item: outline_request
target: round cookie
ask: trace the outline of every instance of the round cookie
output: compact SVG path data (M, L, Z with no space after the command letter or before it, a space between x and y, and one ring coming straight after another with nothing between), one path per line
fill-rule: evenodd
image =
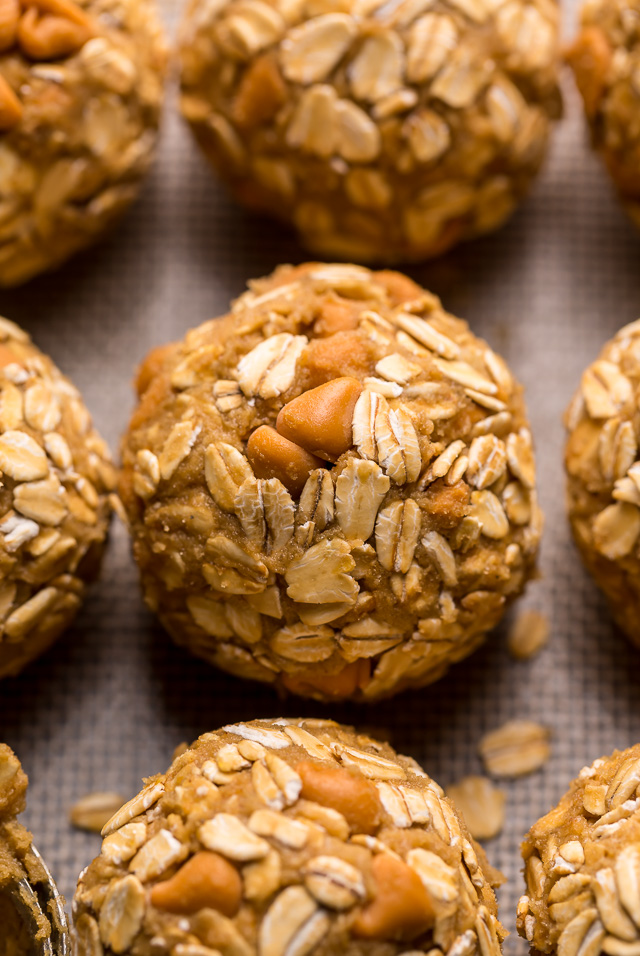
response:
M640 457L638 450L638 388L640 384L640 321L622 328L603 348L597 360L584 371L580 386L565 416L568 435L565 453L565 464L568 476L568 511L574 538L586 566L607 598L613 618L635 644L640 645Z
M263 956L313 956L382 954L386 956L431 951L472 956L499 956L504 932L498 920L493 887L501 882L442 789L410 758L396 754L390 747L329 720L269 720L230 725L201 737L116 814L105 827L101 853L82 874L72 907L83 956L120 954L142 956L157 949L172 956L249 956L258 952Z
M46 355L37 350L26 333L4 318L0 323L0 500L0 678L17 674L24 666L48 648L76 616L87 584L97 576L106 538L110 514L109 493L114 489L115 475L105 443L93 429L90 416L77 390Z
M242 204L294 225L304 245L318 257L381 263L416 261L441 254L459 242L500 227L526 193L544 158L552 119L559 115L558 70L558 10L555 0L435 0L394 0L390 3L349 0L339 4L312 0L276 0L268 4L260 0L190 0L181 28L181 109L205 154Z
M640 93L640 37L636 23L638 12L635 0L586 0L581 9L581 29L568 55L583 102L594 149L600 154L627 211L636 224L640 227L640 134L638 97Z
M438 679L451 663L469 654L500 618L507 603L521 591L534 566L542 521L536 501L534 457L521 391L504 362L460 320L444 312L438 299L398 273L374 272L355 266L311 264L280 268L270 277L254 282L225 318L204 323L179 343L151 353L138 375L140 402L123 442L121 495L130 523L146 601L178 643L233 674L275 684L278 688L317 698L353 697L370 700Z
M532 827L522 844L527 892L519 901L517 923L518 933L528 940L533 951L571 956L581 953L623 956L635 952L640 943L640 744L596 761L590 767L585 767L555 808Z
M64 905L50 874L32 843L32 835L18 822L17 816L25 810L28 781L16 756L6 744L0 743L0 956L31 956L34 951L34 941L38 943L38 951L56 956L70 953L70 943Z
M92 243L114 223L134 199L155 152L166 52L153 0L5 0L0 38L0 166L2 173L0 264L0 286L13 286L64 262L74 253Z

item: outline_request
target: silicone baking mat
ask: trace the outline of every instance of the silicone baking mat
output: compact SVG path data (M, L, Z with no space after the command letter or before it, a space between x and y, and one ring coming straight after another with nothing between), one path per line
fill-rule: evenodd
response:
M270 690L217 673L176 649L143 606L124 528L115 523L104 568L74 627L20 678L0 683L0 736L18 752L32 781L26 819L63 892L70 900L78 873L99 850L99 838L70 828L67 809L88 791L117 790L126 798L138 790L142 776L166 769L176 745L232 720L282 714L327 715L385 733L397 748L414 755L443 786L482 768L475 752L480 735L511 718L533 718L553 728L553 755L542 771L507 785L507 821L501 836L486 845L491 859L509 878L501 896L501 919L513 933L506 952L525 953L526 944L515 936L515 906L522 889L518 845L528 826L555 802L581 767L596 757L640 741L640 657L616 632L572 545L564 513L561 416L584 367L618 327L640 316L640 238L618 207L599 164L589 151L577 99L570 81L565 83L566 118L557 128L547 167L526 203L503 232L467 246L436 263L408 271L504 355L525 384L537 446L541 500L547 518L539 577L521 604L543 610L551 622L551 644L532 662L516 663L506 654L505 626L494 633L484 647L430 688L372 708L281 702ZM215 182L176 115L175 95L168 100L159 162L138 203L113 238L60 271L0 298L0 312L22 324L82 390L99 428L115 451L132 406L131 379L135 363L154 345L183 336L187 328L223 311L248 278L268 273L280 262L304 261L305 255L288 233L240 212ZM572 34L575 4L565 4L565 33ZM167 10L169 25L177 10Z

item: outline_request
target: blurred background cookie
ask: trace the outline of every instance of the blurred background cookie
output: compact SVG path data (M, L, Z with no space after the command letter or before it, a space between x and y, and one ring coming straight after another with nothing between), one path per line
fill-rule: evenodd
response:
M354 0L339 5L309 0L286 2L190 0L181 28L181 108L205 154L242 204L293 224L306 247L321 257L383 263L419 260L438 255L459 242L497 228L506 220L528 189L544 158L552 119L559 115L558 70L558 10L554 0L532 3L516 0L501 4L488 0L439 0L435 3L411 0L389 3Z
M88 582L97 576L104 548L110 516L109 494L116 480L107 447L92 427L91 419L79 393L48 358L35 347L25 332L5 319L0 319L0 469L3 475L0 496L0 677L13 675L49 647L74 618L80 606Z
M397 754L388 746L333 722L318 720L273 720L230 725L204 735L174 761L166 774L157 775L105 825L101 853L81 876L74 900L74 917L81 953L143 954L155 946L180 956L205 956L209 953L320 956L337 953L386 954L431 951L437 941L438 951L499 956L505 932L498 920L494 889L502 880L472 838L452 803L414 760Z
M568 435L565 453L565 462L568 478L568 511L574 538L586 566L607 598L612 616L634 643L640 645L640 554L638 547L640 536L640 464L638 448L638 388L640 384L640 321L622 328L603 348L597 360L585 370L578 390L565 416Z
M102 235L132 202L155 153L166 53L153 0L92 0L79 4L72 0L8 0L4 3L0 38L0 286L13 286L61 263Z
M636 224L640 227L640 135L638 99L640 92L640 31L638 25L639 10L634 0L587 0L581 8L579 33L568 55L583 102L594 149L600 154L627 211Z
M478 645L533 573L541 529L532 443L521 389L504 362L460 320L444 312L439 300L399 273L374 273L356 266L309 265L279 268L271 277L253 282L226 317L203 324L180 343L152 352L137 376L140 401L123 442L122 500L128 514L146 601L178 643L232 673L316 698L356 697L369 700L433 681Z

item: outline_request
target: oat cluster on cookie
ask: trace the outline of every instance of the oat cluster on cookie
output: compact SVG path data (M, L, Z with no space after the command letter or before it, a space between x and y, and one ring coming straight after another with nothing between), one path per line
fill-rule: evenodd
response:
M518 930L538 952L572 956L603 953L607 956L631 956L640 949L640 744L597 760L589 767L585 767L556 807L532 827L522 845L527 889L518 906Z
M383 953L392 956L432 950L455 956L499 956L504 931L498 920L493 887L501 882L442 789L410 758L398 755L387 745L327 720L279 720L233 724L202 736L174 762L166 773L157 776L105 826L101 853L82 875L74 900L74 918L83 956L120 954L142 956L157 949L175 956L249 956L258 952L263 956Z
M205 323L179 343L151 354L139 375L140 403L123 443L122 499L129 517L146 600L179 644L233 673L320 698L353 696L369 700L436 680L451 664L474 649L523 587L534 566L542 523L536 497L533 449L521 389L504 362L460 320L446 313L437 298L398 273L373 273L361 267L311 264L280 268L270 277L253 283L226 318Z
M0 21L0 157L1 181L0 208L0 286L13 286L61 263L104 233L134 199L155 151L161 103L166 53L154 0L5 0Z
M458 242L494 229L505 221L526 192L545 155L551 122L558 114L558 7L554 0L392 0L353 0L337 3L320 0L220 0L190 0L181 28L181 109L202 148L241 203L293 223L307 248L320 257L386 263L418 260L442 253Z
M77 614L87 585L97 575L105 543L111 509L108 497L115 487L115 474L107 447L92 426L91 419L78 391L47 357L34 346L26 333L6 319L0 319L0 677L15 674L51 645Z

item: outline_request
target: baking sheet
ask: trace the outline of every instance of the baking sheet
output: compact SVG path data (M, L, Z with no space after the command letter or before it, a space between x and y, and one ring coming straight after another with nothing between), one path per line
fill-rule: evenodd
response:
M531 663L515 663L506 654L506 627L500 628L483 648L434 686L373 708L279 701L271 690L217 673L177 650L143 607L125 530L115 523L101 581L94 587L74 627L21 677L0 683L0 736L18 752L32 781L26 819L63 892L70 900L78 873L99 850L99 838L70 828L67 810L80 797L94 790L117 790L126 798L138 790L142 776L166 769L175 745L230 721L283 714L327 715L387 734L398 749L413 754L443 786L482 768L475 752L480 735L510 718L531 718L550 725L553 732L553 757L541 772L507 785L507 821L501 836L486 845L491 859L510 879L501 894L501 919L513 933L505 951L524 954L527 945L515 935L515 906L522 889L518 843L531 823L555 802L581 767L595 757L640 741L640 657L615 630L572 545L564 514L561 415L585 366L618 327L640 316L640 238L620 211L596 159L589 154L576 95L570 82L565 83L567 117L557 129L547 167L527 202L503 232L460 249L439 262L408 271L505 356L525 384L537 447L541 498L546 517L540 579L532 584L522 605L543 610L551 621L551 644ZM183 336L186 329L224 311L248 278L270 272L278 263L306 258L289 233L241 212L215 182L176 115L174 95L169 96L159 162L138 203L113 238L56 273L13 293L0 293L0 312L22 324L81 389L102 433L115 450L133 403L130 383L134 365L154 345ZM571 35L576 3L564 7L567 34ZM169 23L178 12L174 3L166 12Z

